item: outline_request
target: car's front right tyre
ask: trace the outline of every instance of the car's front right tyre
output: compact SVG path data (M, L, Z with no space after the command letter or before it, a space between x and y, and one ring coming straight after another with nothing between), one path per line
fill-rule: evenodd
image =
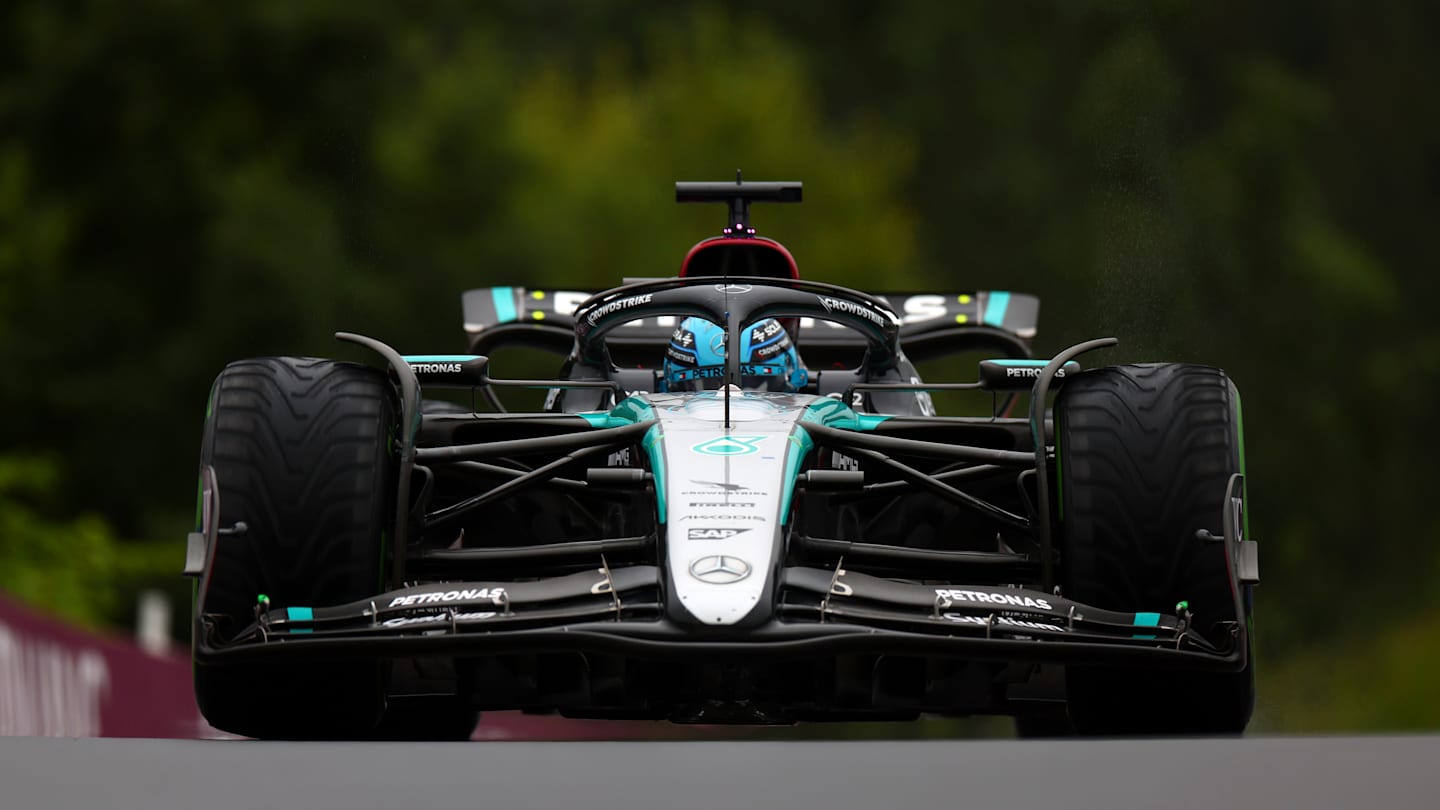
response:
M1244 470L1239 392L1221 369L1189 364L1150 364L1109 367L1088 371L1067 380L1055 404L1061 511L1060 540L1063 595L1086 605L1125 612L1174 612L1178 603L1186 602L1196 629L1218 647L1226 644L1237 622L1249 622L1249 615L1237 616L1223 546L1197 538L1200 529L1219 534L1223 503L1231 476ZM1234 673L1141 668L1068 667L1066 682L1069 720L1080 734L1240 734L1250 721L1255 697L1253 635L1245 669Z

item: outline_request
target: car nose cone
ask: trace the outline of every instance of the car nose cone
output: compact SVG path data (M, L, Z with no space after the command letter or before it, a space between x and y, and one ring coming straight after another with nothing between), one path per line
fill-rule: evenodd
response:
M697 580L710 584L731 584L747 578L751 572L751 566L741 558L728 555L708 555L697 559L690 564L689 571Z

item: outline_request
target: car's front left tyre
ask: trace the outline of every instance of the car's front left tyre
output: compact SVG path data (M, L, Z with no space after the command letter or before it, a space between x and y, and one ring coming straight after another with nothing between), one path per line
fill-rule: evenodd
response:
M387 542L392 532L397 459L392 441L398 422L395 394L382 372L360 365L305 358L279 357L238 361L227 366L214 383L204 428L200 465L213 468L219 494L219 527L245 526L243 532L219 535L197 606L220 639L230 639L254 621L257 601L263 593L275 606L327 606L359 600L383 590ZM385 709L385 670L381 661L294 661L267 663L195 662L194 683L198 705L211 726L231 733L258 738L363 738L376 730Z

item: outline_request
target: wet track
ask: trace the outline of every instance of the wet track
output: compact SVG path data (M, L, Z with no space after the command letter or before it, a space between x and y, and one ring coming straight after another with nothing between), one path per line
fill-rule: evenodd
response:
M310 744L203 741L0 738L0 804L7 808L458 808L665 808L746 810L772 807L883 808L1047 807L1064 808L1372 808L1431 805L1440 780L1440 736L1133 741L678 742L395 744Z

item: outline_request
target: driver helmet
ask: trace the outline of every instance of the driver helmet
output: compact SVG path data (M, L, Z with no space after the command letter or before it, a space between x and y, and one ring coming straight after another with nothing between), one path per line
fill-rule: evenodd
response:
M740 340L740 387L745 390L796 393L808 383L808 372L803 366L788 333L776 319L766 319L752 324L741 331ZM718 325L697 317L685 319L675 330L665 353L664 374L666 390L670 392L719 389L725 381L725 330Z

